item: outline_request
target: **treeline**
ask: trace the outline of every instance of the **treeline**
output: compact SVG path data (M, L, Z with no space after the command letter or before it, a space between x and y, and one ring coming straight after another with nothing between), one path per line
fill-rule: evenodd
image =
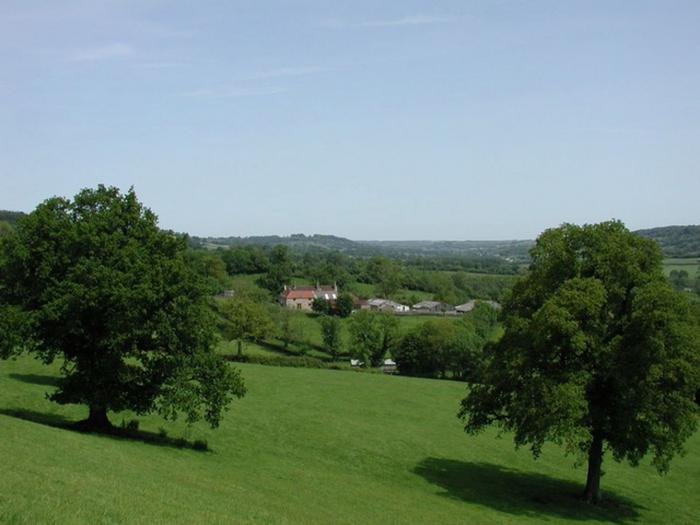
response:
M338 251L350 255L365 257L380 255L402 260L427 257L445 258L458 257L477 259L487 257L507 259L521 262L529 260L528 250L534 244L531 240L517 241L356 241L332 235L318 235L293 234L288 236L214 237L191 237L190 241L192 248L210 248L236 246L271 246L283 245L298 253L332 251Z
M425 270L456 271L462 271L478 273L497 274L509 274L514 275L519 273L522 265L505 259L500 257L491 257L443 256L439 257L433 256L427 257L411 257L404 260L406 265Z
M261 303L250 297L238 296L231 298L223 298L216 302L220 333L225 340L235 343L236 352L228 354L232 360L248 360L244 348L245 343L254 343L275 352L263 358L259 363L283 366L309 366L328 367L320 363L337 363L340 357L353 359L356 367L370 370L382 367L388 357L394 360L399 373L404 375L465 380L476 376L483 365L484 348L498 336L498 312L486 303L478 303L472 311L459 318L435 318L427 320L402 333L399 317L386 312L360 310L345 318L323 314L311 316L267 303ZM310 330L320 333L322 344L311 343L314 338ZM309 360L308 352L316 351L316 358ZM327 358L319 358L318 350L326 353Z
M4 210L0 210L0 221L8 223L14 226L19 218L26 215L25 213L21 212L12 211Z
M25 215L23 212L16 212L4 210L0 210L0 236L6 235L11 232L16 224L17 220L21 217Z
M669 280L671 284L677 291L690 292L700 297L700 267L695 279L692 279L687 270L672 270L669 276Z
M483 349L495 336L498 329L498 312L486 303L478 303L474 309L459 319L442 318L428 320L416 326L407 333L400 335L398 318L388 313L367 311L356 312L348 321L350 355L359 362L360 366L380 366L386 357L391 356L401 374L416 376L464 380L477 375L483 363Z
M638 234L653 239L658 242L665 257L700 257L700 225L688 225L686 226L672 226L655 228L635 231Z
M427 321L406 334L391 352L401 374L467 380L477 377L484 363L484 348L494 339L498 329L498 312L486 303L478 303L474 309L458 320L444 318Z
M418 295L401 291L407 289L430 294L437 300L455 304L474 298L500 300L505 292L515 282L517 266L504 266L499 259L486 259L477 264L468 259L450 258L441 265L438 259L426 259L419 261L401 261L382 256L356 257L339 252L308 252L299 254L282 245L273 246L245 245L212 251L200 249L188 251L188 258L199 273L207 278L214 292L229 288L229 276L259 274L258 284L274 295L278 294L285 284L290 284L294 279L325 284L336 283L340 288L354 293L359 296L375 295L399 300L413 304L420 299ZM480 269L482 274L470 273L459 268ZM368 293L368 288L360 285L372 285Z

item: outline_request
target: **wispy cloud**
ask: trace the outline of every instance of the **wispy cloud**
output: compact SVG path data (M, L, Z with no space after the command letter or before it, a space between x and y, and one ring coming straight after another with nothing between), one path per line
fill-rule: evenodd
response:
M413 15L411 16L407 16L397 19L364 21L358 25L364 27L389 27L410 26L414 26L436 24L450 22L454 18L446 16L424 15Z
M243 77L243 80L258 80L274 78L288 77L303 76L328 71L328 68L317 66L300 66L296 67L284 67L266 70Z
M335 18L322 20L319 25L328 28L346 28L350 27L373 28L391 27L414 26L418 26L445 23L451 22L455 20L455 16L449 16L427 15L417 14L394 19L383 19L369 20L358 22L351 22Z
M230 98L252 96L258 96L279 94L288 91L284 88L278 87L262 87L258 88L204 88L179 94L184 97L199 98L214 97L219 98Z
M113 43L111 44L92 48L84 49L74 53L70 58L70 61L77 62L90 62L123 58L131 56L135 53L134 49L129 45L122 43Z
M182 67L188 65L188 63L183 61L179 61L173 60L170 61L166 60L162 61L154 60L149 61L145 61L134 64L134 67L141 69L168 69Z

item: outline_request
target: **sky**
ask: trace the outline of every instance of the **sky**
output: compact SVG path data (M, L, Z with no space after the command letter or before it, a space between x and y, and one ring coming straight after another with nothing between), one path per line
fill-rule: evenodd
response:
M81 189L101 184L135 189L139 198L159 216L162 227L201 236L333 234L354 239L525 239L565 222L588 223L617 218L633 229L700 221L700 1L686 1L434 1L264 1L104 1L0 1L0 209L29 211L51 195L72 196Z

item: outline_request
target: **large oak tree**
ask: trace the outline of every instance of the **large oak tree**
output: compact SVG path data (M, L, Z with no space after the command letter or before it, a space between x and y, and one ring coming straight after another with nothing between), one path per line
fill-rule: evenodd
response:
M36 353L47 364L59 358L63 375L51 399L59 403L86 404L89 408L88 427L110 427L107 412L129 409L141 414L156 411L170 419L183 412L189 422L203 418L213 426L218 426L222 413L233 397L240 397L246 392L241 375L213 352L214 325L211 318L206 285L185 262L186 240L159 229L156 216L138 201L133 189L123 195L118 189L101 187L81 191L74 199L52 198L39 205L36 210L18 222L16 231L0 240L0 324L6 331L0 345L0 355L23 349Z
M607 450L616 461L627 460L634 466L649 453L659 472L667 472L671 458L683 450L683 442L696 430L698 410L693 398L700 383L700 353L698 331L686 300L671 288L662 273L662 256L656 243L629 232L619 221L584 226L566 225L543 232L532 251L532 262L527 276L518 282L504 308L505 335L490 351L488 366L462 403L460 415L465 420L467 433L476 433L493 422L513 434L516 445L529 445L537 457L546 441L553 441L588 459L588 474L584 496L590 502L600 500L601 464Z

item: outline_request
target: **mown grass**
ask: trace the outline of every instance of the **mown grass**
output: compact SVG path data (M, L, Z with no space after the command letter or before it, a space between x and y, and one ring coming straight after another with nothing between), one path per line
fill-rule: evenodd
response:
M250 393L232 407L219 429L213 431L200 424L188 429L183 423L165 423L156 416L141 417L141 431L157 434L161 426L172 438L207 440L210 452L177 446L177 442L130 439L81 433L65 428L66 423L86 417L84 407L54 405L43 398L51 388L58 370L23 357L16 361L0 362L0 524L184 523L484 523L697 523L700 515L700 435L691 438L688 455L674 462L670 474L661 478L646 464L636 469L606 461L603 484L607 501L602 507L587 506L575 498L586 475L582 467L576 469L557 446L546 446L542 457L535 462L526 450L514 451L510 438L497 439L492 430L476 437L465 436L455 414L465 386L456 382L330 371L241 365ZM110 415L115 422L136 416L126 413Z

